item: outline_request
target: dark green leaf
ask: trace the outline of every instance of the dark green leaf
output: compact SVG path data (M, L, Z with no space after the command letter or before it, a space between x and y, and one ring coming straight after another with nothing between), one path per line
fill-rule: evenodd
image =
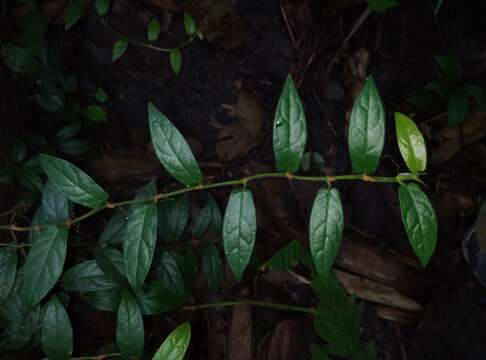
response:
M90 208L99 208L104 206L109 197L107 193L86 174L72 164L66 161L56 157L42 154L40 158L42 166L48 177L61 193L65 195L72 201Z
M395 121L397 138L400 152L407 166L412 173L420 172L425 170L427 161L427 152L424 139L422 134L414 122L405 115L397 112L395 115Z
M83 1L79 0L69 0L69 2L67 5L65 12L65 30L68 30L78 22L82 14L84 6Z
M124 291L122 287L117 287L119 288L114 288L105 290L95 291L89 292L85 294L86 299L90 305L96 309L102 311L116 312L118 309L123 292Z
M371 10L378 12L382 12L388 9L399 5L397 0L368 0L368 5Z
M43 86L41 90L38 94L35 94L35 98L37 102L41 107L50 112L59 112L63 107L65 103L65 95L62 89L52 84L48 84Z
M0 248L0 305L2 305L9 295L15 282L17 271L17 254L15 250L16 249Z
M119 250L106 247L102 247L96 252L95 259L100 269L110 278L118 283L122 283L126 282L126 268L125 259L123 255Z
M208 287L211 292L216 292L220 289L223 279L223 264L218 249L213 245L208 245L204 248L203 255L203 261L202 266L205 277L208 283Z
M186 293L186 287L183 276L175 257L171 253L164 251L161 255L161 259L159 265L157 269L157 276L161 282L164 287L169 289L171 293L181 297L184 297Z
M414 183L409 185L401 185L399 189L399 196L402 219L410 242L423 267L425 267L434 251L437 240L437 219L433 208L425 193Z
M189 203L187 195L183 195L176 199L162 202L159 207L160 215L158 221L158 228L161 236L164 242L178 241L187 225L189 217Z
M186 284L187 285L186 290L190 290L189 288L195 279L197 274L197 267L198 261L196 256L189 246L183 248L181 252L170 252L175 259Z
M376 169L383 149L385 134L385 114L384 107L372 77L370 76L366 81L353 107L350 118L348 138L348 143L352 166L354 172L360 174L364 173L369 174L373 173Z
M106 115L104 111L100 106L96 105L91 105L90 107L89 105L85 112L86 116L92 121L97 122L106 122L107 120Z
M136 301L128 291L125 291L123 295L118 309L116 331L116 341L122 355L127 358L139 358L142 353L144 346L144 327L142 315L139 307Z
M134 290L141 287L149 271L152 261L156 242L157 230L157 207L154 201L148 203L137 203L130 206L128 217L126 236L123 245L123 252L127 268L127 275L128 281ZM138 194L136 198L154 198L157 191L154 180L143 189Z
M225 254L228 262L238 282L250 260L253 251L256 235L257 226L256 225L256 213L252 194L250 190L234 190L231 194L225 213L223 223L223 241Z
M136 292L144 315L156 315L178 308L185 302L185 298L175 294L167 287L159 281L155 281L151 282L147 282L142 291Z
M25 157L26 153L26 145L24 141L23 140L20 140L16 141L12 149L12 159L17 163L19 163L23 161Z
M57 282L63 270L67 248L68 228L59 228L55 226L48 226L39 233L28 254L25 266L23 283L22 284L22 293L27 304L34 306L42 300Z
M325 278L329 276L330 270L339 251L341 243L344 224L343 211L338 189L330 189L322 188L318 193L314 202L311 214L309 228L309 240L311 252L317 272L321 278Z
M89 292L94 291L107 290L120 287L118 283L112 280L100 269L95 260L89 260L76 265L68 270L63 276L62 280L64 288L68 291Z
M150 42L154 42L155 41L159 38L161 30L161 26L159 21L157 19L153 19L149 24L147 30L147 37Z
M278 103L273 126L273 148L276 160L278 170L283 171L293 172L297 171L300 166L307 138L307 133L305 116L303 107L297 90L290 74L286 81Z
M17 352L28 345L29 341L33 345L38 327L40 315L40 307L37 306L31 309L25 309L25 312L21 316L20 322L14 322L4 329L1 341L2 350Z
M3 44L1 48L1 53L2 59L5 65L12 71L27 76L31 75L36 72L37 64L34 54L32 51L16 46L12 44Z
M197 28L195 21L192 16L188 14L184 14L184 26L186 34L190 36L194 34L196 32Z
M447 109L448 117L447 125L455 125L462 124L466 119L469 113L470 107L469 101L466 90L464 88L460 88L453 91L448 101Z
M159 111L152 103L149 103L148 108L151 137L155 150L157 156L167 171L179 181L185 185L191 186L200 183L203 179L200 169L189 146L181 134L173 125L166 116Z
M106 103L109 99L109 97L107 93L105 92L103 88L98 86L96 90L95 97L96 101L102 104Z
M127 223L127 216L120 212L118 212L114 215L113 215L105 226L100 236L99 245L108 244L115 244L122 243L126 237Z
M462 75L462 68L459 60L456 56L448 55L441 56L436 56L434 59L443 75L450 83L455 84L461 79Z
M300 263L302 264L309 265L312 261L309 253L306 248L304 248L298 240L293 240L275 253L272 257L261 266L261 270L265 270L267 269L277 271L287 271L294 267Z
M120 38L114 43L113 48L112 59L112 63L113 63L121 57L126 51L128 47L128 40L124 38Z
M58 147L60 151L68 155L76 156L79 155L83 154L89 151L90 147L89 143L85 140L77 139L69 139L58 143Z
M177 48L174 49L170 51L170 64L173 71L176 76L179 74L182 66L182 58L181 51Z
M67 140L71 138L79 132L81 128L81 122L77 121L69 124L58 130L54 137L56 141L62 141Z
M46 310L42 327L41 339L42 349L49 358L53 360L60 360L69 359L72 352L73 344L73 333L70 321L65 309L61 302L54 295L49 302Z
M220 234L222 225L222 216L218 206L213 197L210 194L208 201L205 207L200 211L192 228L192 232L195 237L202 237L206 231L210 228L216 234Z
M98 15L103 16L107 14L109 10L110 2L110 0L96 0L95 3L96 10L98 14Z
M327 356L322 348L317 345L313 343L312 343L311 347L312 357L313 360L330 360L328 356Z
M65 222L69 217L69 203L67 197L58 191L54 183L49 180L44 187L41 204L42 208L42 217L46 222L59 223Z
M32 171L32 170L26 167L22 164L15 169L15 175L20 182L30 190L35 191L42 191L44 186L42 180L36 171Z
M189 322L185 322L172 331L169 335L164 341L154 356L152 360L183 360L189 345L191 337L191 328Z

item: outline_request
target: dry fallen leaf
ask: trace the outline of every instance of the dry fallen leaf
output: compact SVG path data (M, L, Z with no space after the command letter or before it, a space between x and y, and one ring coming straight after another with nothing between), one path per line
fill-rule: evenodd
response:
M284 320L277 324L271 333L267 334L258 346L257 360L291 360L298 359L305 350L308 345L308 341L301 321L295 320Z
M252 135L247 131L243 127L239 122L234 122L223 127L218 137L220 140L216 145L216 153L219 159L224 162L227 162L240 157L247 155L251 149L258 145L261 139Z
M252 341L253 335L251 311L249 305L239 305L234 307L233 311L228 342L228 360L252 360Z
M238 100L236 104L224 104L221 106L228 111L229 116L237 118L244 129L254 136L260 135L263 123L264 113L262 106L254 94L247 91L240 91Z

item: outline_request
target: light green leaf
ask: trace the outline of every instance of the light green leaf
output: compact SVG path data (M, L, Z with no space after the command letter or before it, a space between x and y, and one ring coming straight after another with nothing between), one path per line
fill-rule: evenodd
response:
M320 277L324 279L329 276L330 270L339 251L342 238L344 223L343 211L338 189L330 189L322 188L318 193L314 202L311 214L309 228L309 238L311 254L313 258L316 270Z
M160 23L157 19L153 19L149 24L147 30L147 37L150 42L152 42L156 41L159 37L161 32L161 27Z
M256 235L257 226L256 225L256 213L252 194L250 190L236 190L231 193L225 213L223 221L223 241L225 254L228 262L238 282L250 260L253 251Z
M216 292L220 289L223 279L223 265L218 249L214 245L210 244L205 247L203 253L203 261L202 266L205 277L208 283L208 287L211 292Z
M85 115L92 121L97 122L106 122L107 118L104 109L97 105L91 105L87 107L85 111Z
M25 303L33 306L40 302L54 286L61 275L64 265L67 248L68 228L59 228L55 226L48 226L39 233L28 254L24 270L24 276L21 288Z
M350 118L348 138L348 143L353 171L358 174L372 174L377 168L384 144L385 132L385 114L384 107L372 77L370 76L366 81L353 107Z
M119 250L111 248L106 247L102 247L96 252L95 259L100 269L111 279L121 284L127 282L126 275L126 268L125 259L123 255Z
M105 290L107 290L119 287L118 283L112 280L100 269L95 260L89 260L76 265L68 270L63 276L62 280L64 288L68 291L87 292Z
M107 14L109 10L110 2L110 0L96 0L95 2L96 12L99 14L97 15L103 16Z
M300 166L307 138L307 131L304 110L297 90L290 74L285 83L284 88L279 100L275 116L273 127L273 148L276 160L278 170L283 171L293 172L297 171Z
M189 146L183 137L166 116L159 111L152 103L148 103L148 107L150 131L152 140L156 154L166 170L175 178L183 184L190 186L200 183L203 179L200 169Z
M42 325L41 338L42 349L49 358L53 360L59 360L70 359L70 355L72 354L73 342L73 332L69 318L64 307L57 297L53 296L49 302L47 308Z
M127 358L138 358L141 356L144 346L144 327L142 315L139 307L136 301L130 293L126 290L123 295L118 309L116 331L116 341L122 355Z
M126 236L123 245L123 253L125 258L127 279L130 285L133 289L137 289L142 286L149 271L152 261L155 248L157 232L157 207L154 201L147 203L137 203L130 206L128 217ZM154 180L143 189L138 194L136 198L154 198L157 191Z
M61 193L68 197L71 201L93 209L100 208L104 206L109 197L107 193L86 174L69 162L53 156L41 154L39 157L43 168L49 179Z
M152 359L153 360L183 360L189 345L191 337L191 328L189 322L185 322L172 331L169 335L164 341Z
M368 0L368 5L370 9L376 12L382 12L388 9L399 5L397 0Z
M127 216L121 212L117 212L116 214L112 216L105 226L100 236L99 245L110 244L115 244L122 243L126 237L127 223Z
M182 66L182 57L180 49L176 48L170 51L170 64L173 71L176 76L179 74Z
M9 295L14 285L17 272L17 254L15 250L7 248L0 248L0 305L2 305Z
M121 57L126 51L128 47L128 40L124 38L120 38L113 44L112 63L113 63Z
M301 243L297 240L292 240L292 241L279 250L267 261L259 268L263 271L269 269L269 270L280 271L286 271L300 264L311 265L312 259L307 249L303 247Z
M187 14L184 14L184 26L186 34L189 36L193 35L196 31L197 30L197 26L194 19L191 15Z
M42 214L43 218L46 222L59 223L65 222L69 217L69 203L67 197L63 194L58 191L55 184L50 180L49 180L44 187L41 204L42 208Z
M83 1L79 0L69 0L69 2L67 5L65 12L65 30L68 30L77 23L81 16L84 9L84 6Z
M425 267L434 251L437 241L437 219L433 207L425 194L418 185L414 184L408 185L401 185L399 189L399 196L402 219L410 242L423 267Z
M424 171L426 167L427 157L427 152L424 139L422 134L414 122L410 118L403 114L397 112L395 115L395 121L397 138L400 152L409 170L413 173Z

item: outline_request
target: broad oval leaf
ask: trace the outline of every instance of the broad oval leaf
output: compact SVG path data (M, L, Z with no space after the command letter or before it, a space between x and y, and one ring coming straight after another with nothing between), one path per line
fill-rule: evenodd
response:
M399 189L399 197L402 219L410 242L414 251L418 257L423 267L425 267L434 251L437 241L437 220L434 209L426 195L417 184L412 184L408 185L401 185Z
M150 132L156 155L167 171L182 184L189 186L197 184L203 180L203 177L195 158L189 146L179 131L174 126L167 117L163 114L150 102L148 106Z
M125 38L120 38L114 43L113 47L112 58L112 63L113 63L119 59L126 51L128 47L129 41Z
M422 134L414 122L414 121L405 115L397 112L395 115L395 121L397 138L400 152L409 170L413 173L424 171L426 167L427 157L427 153L424 138Z
M0 248L0 306L7 299L14 285L17 272L17 254L14 249L4 248Z
M68 291L88 292L112 289L119 287L119 284L111 279L100 269L95 260L89 260L76 265L68 270L63 276L62 280L64 288Z
M236 190L231 193L229 201L227 205L223 221L223 241L225 254L228 262L238 282L250 260L253 251L256 235L257 226L256 225L256 213L252 194L250 190Z
M221 286L223 279L223 264L218 249L214 245L210 244L204 248L203 253L203 261L202 266L205 277L207 281L209 290L212 292L218 291Z
M123 253L125 258L126 268L126 274L130 285L133 289L137 289L141 287L149 271L153 258L155 248L157 232L157 207L154 201L149 203L137 203L130 206L128 217L126 236L123 245ZM147 198L154 198L156 194L156 186L153 180L143 189L138 194L136 198L140 199Z
M106 247L102 247L96 252L95 259L99 267L108 277L117 282L121 284L126 283L126 268L125 259L123 255L119 250L111 248Z
M97 15L103 16L107 14L109 10L110 2L110 0L96 0L95 2L96 12L99 14Z
M343 211L338 189L330 189L323 188L318 193L315 199L311 213L309 228L310 246L311 253L317 272L322 279L327 278L334 261L339 251L342 238L344 223Z
M84 295L88 303L97 310L113 312L117 311L124 291L123 287L116 288L88 292Z
M56 186L50 179L44 187L41 204L42 208L42 215L46 222L50 222L59 223L68 220L69 216L69 203L67 197L63 194L57 190Z
M197 237L202 237L206 231L206 230L210 229L217 235L221 233L222 221L222 217L221 212L214 198L210 194L208 201L206 205L200 212L194 223L192 230L193 235Z
M65 30L68 30L78 22L82 14L84 7L83 1L79 0L69 0L69 2L67 5L65 12Z
M57 189L69 199L74 202L93 209L100 208L104 206L109 197L107 193L86 174L77 167L70 163L62 159L53 156L41 154L40 157L41 164L50 181L54 184Z
M118 310L117 316L116 335L116 341L122 355L127 358L139 358L142 353L144 345L144 325L142 315L139 306L133 296L126 290L123 294Z
M185 298L175 294L159 280L146 283L141 291L137 291L137 295L142 311L144 315L156 315L178 308L185 302Z
M175 257L171 253L167 251L163 251L161 255L161 259L159 265L157 269L157 276L163 285L171 291L175 295L184 298L186 293L186 287L183 275Z
M150 42L156 41L159 37L161 31L161 27L160 22L156 19L152 19L152 20L149 24L147 30L147 37Z
M55 226L48 226L40 231L28 254L24 270L24 276L22 284L22 294L26 303L33 306L40 302L54 286L61 275L64 265L67 248L68 228L59 228Z
M280 97L276 111L273 127L273 148L276 160L278 170L283 171L294 172L299 169L307 139L307 131L304 110L297 90L290 74L285 83L283 91Z
M68 315L62 303L58 300L56 296L53 296L49 302L47 308L42 325L41 336L41 341L42 349L49 358L53 360L60 360L69 359L73 348L73 332Z
M99 245L110 244L115 244L122 243L126 237L127 221L127 216L121 212L119 212L112 216L105 226L100 236Z
M178 241L186 228L189 218L189 200L187 195L183 195L174 200L174 199L161 202L158 208L158 227L159 237L165 242Z
M353 107L350 118L348 137L348 143L352 166L354 172L360 174L372 174L376 169L383 149L385 133L385 114L384 107L373 78L370 75L367 79Z
M164 341L152 359L153 360L183 360L189 345L191 337L191 327L189 322L185 322L172 331L169 335Z

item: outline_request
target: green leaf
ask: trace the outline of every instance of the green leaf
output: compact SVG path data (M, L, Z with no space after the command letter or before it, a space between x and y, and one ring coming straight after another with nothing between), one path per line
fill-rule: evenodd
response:
M397 0L368 0L368 5L370 9L376 12L382 12L388 9L399 5Z
M95 256L95 259L100 269L110 278L115 281L119 283L124 283L127 281L126 276L126 268L125 259L123 255L119 250L106 247L102 247L102 248L98 250Z
M113 44L112 63L113 63L121 57L126 51L128 47L128 40L125 38L120 38Z
M2 334L2 350L17 352L28 345L34 343L36 334L38 329L40 313L40 307L38 306L31 309L23 309L24 313L21 316L20 320L11 324L5 328Z
M330 270L339 251L341 243L344 224L343 210L338 190L334 188L330 190L323 187L318 193L314 202L311 214L309 228L309 239L311 252L317 272L321 278L325 278L329 276Z
M54 286L61 275L64 265L67 248L68 228L59 228L55 226L48 226L39 233L28 254L24 270L24 277L22 285L22 293L27 304L33 306L40 302Z
M486 111L486 90L483 88L476 86L466 86L465 89L466 92L468 97L473 97L475 101L479 107L482 111Z
M197 26L194 19L191 15L187 14L184 14L183 21L184 19L184 25L185 31L188 36L192 36L197 30Z
M42 209L42 216L45 222L60 223L64 222L69 219L69 203L67 197L63 194L58 191L55 184L50 180L48 180L45 186L43 191L41 203Z
M197 217L192 229L192 232L195 237L202 237L206 231L210 228L216 234L220 234L222 225L222 216L219 208L213 197L210 194L208 201L206 205L200 212Z
M161 27L160 23L157 19L153 19L149 24L147 30L147 37L150 42L152 42L156 41L159 37L161 32Z
M315 360L330 360L328 356L327 356L322 348L317 345L313 343L311 345L312 359Z
M79 132L81 128L81 122L77 121L70 123L57 131L54 137L56 141L60 141L67 140L71 138Z
M99 14L97 15L103 16L107 14L109 10L110 2L110 0L96 0L95 2L96 12Z
M97 122L106 122L107 120L106 115L104 111L100 106L96 105L91 105L90 107L89 105L85 112L86 116L92 121Z
M57 297L53 296L49 302L47 308L42 325L41 338L42 349L49 358L53 360L60 360L69 359L72 352L73 344L73 332L69 318L64 307Z
M225 254L228 262L238 282L250 260L253 251L256 235L257 226L256 225L256 213L252 194L250 190L236 190L231 193L226 209L223 222L223 241Z
M166 242L178 241L187 225L189 217L189 201L187 195L183 195L174 200L165 201L161 203L159 207L160 215L158 221L158 228L160 232L160 236L163 237L163 241Z
M11 156L13 160L17 163L21 163L24 159L26 154L26 145L24 141L23 140L20 140L16 141L12 149Z
M118 309L116 331L116 341L122 355L127 358L139 358L142 353L144 346L144 327L142 315L139 307L136 301L128 291L125 291L123 295Z
M278 103L273 126L273 148L276 160L278 170L283 171L293 172L297 171L300 166L307 138L307 133L305 116L303 107L297 90L290 74L286 81Z
M17 272L17 254L14 249L4 248L0 248L0 306L4 303L8 297L14 285Z
M110 196L86 174L69 162L53 156L41 154L40 159L42 166L50 181L56 186L58 190L74 202L94 209L103 207Z
M182 57L180 49L176 48L171 50L170 55L170 64L173 71L176 76L179 74L182 66Z
M69 139L58 143L59 152L60 151L68 155L70 155L75 156L83 154L89 151L90 147L89 143L85 140L77 139Z
M470 110L470 106L467 92L464 88L460 88L453 91L448 101L447 109L448 117L447 125L455 125L462 124L466 119L468 115Z
M171 253L167 251L163 251L161 255L161 259L159 265L157 269L157 276L161 282L164 287L170 290L170 292L177 296L184 298L187 292L186 287L183 276L175 257Z
M401 185L399 189L399 198L402 218L408 237L413 249L418 257L423 267L425 267L434 251L437 241L437 219L433 208L428 198L418 185L414 184L408 185Z
M147 203L137 203L130 206L128 217L126 236L123 245L123 252L127 269L126 272L129 284L133 289L137 289L141 287L149 271L152 261L155 248L157 232L157 207L154 201ZM157 191L155 182L151 181L147 186L138 193L136 199L150 198L154 198Z
M439 68L442 73L443 77L445 77L448 82L452 84L456 84L461 79L463 71L461 65L460 60L456 56L450 55L444 55L440 56L436 56L434 59Z
M113 215L105 226L100 236L99 245L110 244L112 245L122 243L126 237L127 223L127 216L120 212L118 212L114 215Z
M395 121L397 138L400 152L409 170L413 173L424 171L426 167L427 159L427 150L425 145L425 141L422 134L414 122L414 121L405 115L397 112L395 115Z
M125 290L121 287L110 289L95 291L88 292L84 295L88 303L97 310L113 312L117 311L124 291Z
M168 288L159 281L154 281L150 282L147 282L142 291L136 292L144 315L157 315L178 308L185 302L185 298L175 294Z
M107 290L119 287L118 283L112 280L100 269L95 260L89 260L76 265L68 270L63 276L62 280L64 288L68 291L87 292L105 290Z
M169 335L164 341L152 359L153 360L183 360L189 345L191 337L191 328L189 322L185 322L172 331Z
M350 118L348 138L348 143L352 166L354 172L360 174L372 174L376 169L383 149L385 134L385 114L384 107L372 77L370 76L366 81L353 107Z
M303 247L301 243L297 240L293 240L279 250L267 261L259 268L263 271L269 269L269 270L280 271L286 271L298 265L299 263L307 265L311 264L312 259L307 249Z
M205 277L208 283L208 287L211 292L216 292L220 289L223 279L223 264L218 249L214 245L210 244L205 247L203 253L203 261L202 266Z
M106 93L102 87L98 86L96 90L95 97L96 101L101 104L103 104L107 102L110 99L107 93Z
M181 183L188 186L194 185L200 183L203 179L200 169L189 146L183 137L166 116L159 111L152 103L148 103L148 107L150 130L152 140L156 154L166 170Z
M37 72L38 65L33 52L30 50L25 49L12 44L3 44L1 48L1 53L2 59L5 65L12 71L27 76L31 75Z
M81 16L84 9L84 6L83 1L79 0L69 0L69 2L67 5L65 12L65 30L68 30L77 23Z

